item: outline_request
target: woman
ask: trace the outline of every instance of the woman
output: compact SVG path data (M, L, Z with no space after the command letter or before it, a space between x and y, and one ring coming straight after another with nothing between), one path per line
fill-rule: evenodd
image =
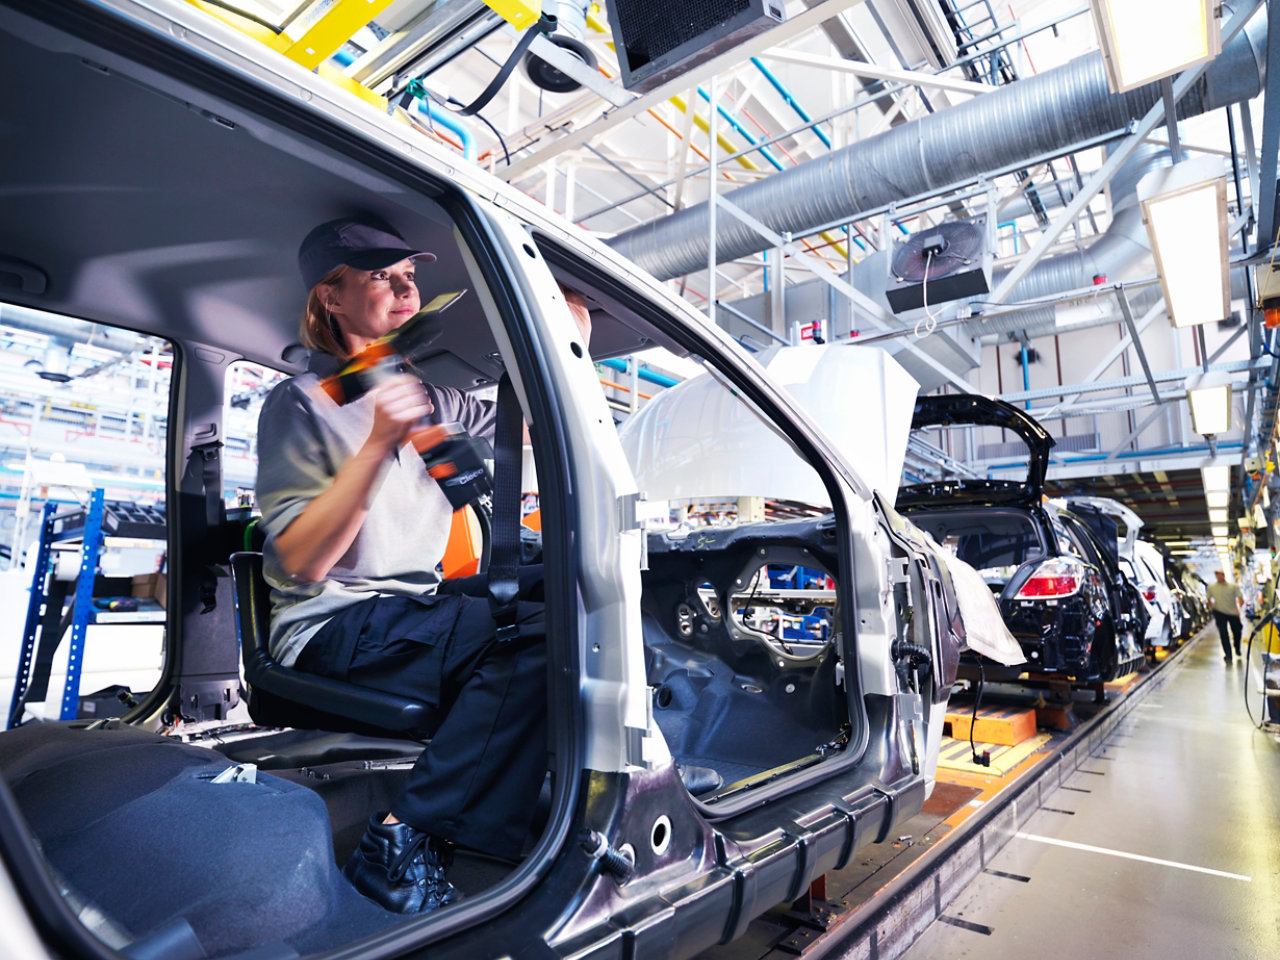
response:
M460 897L445 875L452 843L511 859L519 856L545 772L545 658L540 597L522 590L517 641L497 643L487 601L442 589L436 568L448 538L452 509L406 438L422 422L460 422L471 435L493 439L495 404L446 387L426 385L412 375L395 376L344 407L334 403L318 385L346 360L411 317L420 308L415 269L436 259L432 254L413 250L394 228L375 217L332 220L313 229L300 246L299 265L309 294L300 339L313 352L307 373L278 384L267 398L260 417L257 495L266 536L264 571L272 589L271 653L286 666L411 697L436 707L433 738L388 813L374 814L344 873L363 894L395 912L426 912ZM587 313L581 298L575 298L574 315Z

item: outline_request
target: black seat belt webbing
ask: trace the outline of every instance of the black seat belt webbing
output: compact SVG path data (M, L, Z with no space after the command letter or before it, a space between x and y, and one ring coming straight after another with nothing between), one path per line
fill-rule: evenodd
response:
M521 550L520 532L522 419L521 410L509 375L504 374L499 383L495 432L495 459L491 558L488 570L488 588L491 613L497 625L498 641L512 640L516 634L517 599L519 587L518 573Z
M194 445L191 454L198 456L201 462L201 480L205 498L207 527L210 532L218 528L223 521L225 506L222 500L222 472L220 459L221 449L223 445L220 440L207 443Z

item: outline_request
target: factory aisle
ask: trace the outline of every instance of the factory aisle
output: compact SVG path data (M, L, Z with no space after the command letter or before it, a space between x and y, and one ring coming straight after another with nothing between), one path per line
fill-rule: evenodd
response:
M1205 957L1274 960L1280 939L1280 736L1253 728L1243 700L1244 662L1224 663L1217 636L1211 627L1186 651L1180 671L1132 712L1097 754L1056 791L970 886L903 956L909 960L980 958L987 960L1076 960L1093 957L1123 957L1127 960L1176 960ZM1248 685L1257 686L1256 654ZM1257 694L1250 699L1257 718Z

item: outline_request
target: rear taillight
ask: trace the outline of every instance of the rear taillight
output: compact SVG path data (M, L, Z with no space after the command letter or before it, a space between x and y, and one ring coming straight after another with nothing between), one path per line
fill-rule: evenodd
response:
M1154 586L1146 586L1142 588L1142 597L1148 602L1154 602L1156 598L1156 590Z
M1070 557L1060 557L1047 560L1040 564L1016 594L1016 599L1055 599L1071 596L1079 591L1085 579L1085 566L1081 561Z

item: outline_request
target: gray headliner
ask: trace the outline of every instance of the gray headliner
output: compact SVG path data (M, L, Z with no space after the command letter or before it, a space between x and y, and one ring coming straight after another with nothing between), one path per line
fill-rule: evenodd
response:
M412 245L435 252L439 261L418 272L424 303L437 293L473 285L449 215L423 192L359 164L341 152L153 71L18 17L0 16L0 89L28 92L0 102L0 295L26 305L210 347L286 370L298 369L282 355L295 341L305 293L296 269L296 246L310 228L323 220L367 209L395 222ZM466 389L493 377L493 339L480 297L472 294L449 309L436 349L439 362L421 365L429 380ZM657 342L684 353L605 291L575 278L562 263L552 270L594 300L591 352L596 359L624 354ZM38 296L6 289L5 259L34 263L49 277L48 289Z
M376 211L396 223L411 243L437 253L438 262L420 271L423 298L467 284L466 270L448 218L432 200L367 171L353 184L349 162L286 136L257 119L228 110L220 118L65 52L51 53L6 33L0 35L0 89L34 91L34 95L4 97L0 144L0 256L36 264L50 279L44 295L5 294L29 305L225 350L280 367L282 351L295 340L305 294L294 261L299 240L316 222L364 209ZM476 359L493 345L477 343L476 330L485 330L479 298L471 296L449 310L450 327L470 329L463 352Z

